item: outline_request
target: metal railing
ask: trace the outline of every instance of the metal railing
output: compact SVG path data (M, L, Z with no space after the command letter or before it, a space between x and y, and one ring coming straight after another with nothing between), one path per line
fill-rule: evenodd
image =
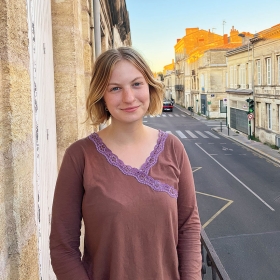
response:
M201 243L202 263L202 269L201 271L202 275L202 279L204 279L204 276L210 276L210 273L211 273L212 278L207 277L207 279L218 280L216 279L225 280L230 280L230 279L228 275L212 245L207 235L204 230L203 228L201 231ZM207 266L211 268L211 272L207 273Z

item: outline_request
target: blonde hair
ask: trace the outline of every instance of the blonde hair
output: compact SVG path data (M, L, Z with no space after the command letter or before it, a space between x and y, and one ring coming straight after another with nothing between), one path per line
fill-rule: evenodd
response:
M109 82L111 76L112 70L116 63L122 60L126 60L133 64L142 74L149 86L150 98L150 104L146 114L155 115L160 114L162 111L163 94L164 86L162 82L156 80L150 68L141 55L136 51L130 47L118 47L120 48L107 50L97 58L93 67L93 72L90 84L89 94L86 101L87 119L91 119L93 125L98 125L107 121L110 117L110 113L106 111L103 97Z

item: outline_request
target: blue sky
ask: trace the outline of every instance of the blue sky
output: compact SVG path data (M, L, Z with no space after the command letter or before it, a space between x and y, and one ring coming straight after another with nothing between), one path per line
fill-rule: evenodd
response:
M205 30L209 29L214 32L221 35L223 34L223 21L225 21L224 30L225 35L229 33L233 25L240 33L244 31L254 33L258 32L280 23L280 0L270 0L266 1L262 0L237 0L233 1L217 0L202 0L198 1L180 0L126 0L127 9L129 13L132 42L132 46L142 54L149 64L152 70L158 72L163 70L164 65L170 64L174 55L174 48L177 38L182 38L185 34L185 28L197 27Z

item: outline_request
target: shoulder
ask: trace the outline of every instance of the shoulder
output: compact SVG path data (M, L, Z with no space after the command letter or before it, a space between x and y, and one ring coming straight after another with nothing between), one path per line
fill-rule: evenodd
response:
M166 143L165 141L166 148L173 148L173 149L175 148L176 150L180 150L180 152L183 148L184 151L184 147L182 143L175 135L164 132L166 135Z
M71 157L72 159L79 160L83 160L87 154L88 155L91 154L94 147L93 143L92 142L89 138L89 136L86 137L81 139L80 139L73 143L67 148L65 152L65 156Z

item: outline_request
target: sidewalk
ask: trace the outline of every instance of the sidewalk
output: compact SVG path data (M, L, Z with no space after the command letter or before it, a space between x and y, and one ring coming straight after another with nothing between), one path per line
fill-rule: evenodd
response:
M266 145L260 142L257 142L252 140L248 140L248 136L240 132L236 134L236 130L229 129L229 136L228 133L228 128L223 125L222 127L222 131L221 132L221 128L218 123L217 125L218 126L211 129L215 131L223 136L231 139L244 145L258 153L270 159L275 162L280 164L280 151L278 150L273 149ZM175 107L189 115L191 115L191 112L184 108L178 105L175 106ZM198 120L206 120L206 117L199 115L198 115L194 113L192 117Z

